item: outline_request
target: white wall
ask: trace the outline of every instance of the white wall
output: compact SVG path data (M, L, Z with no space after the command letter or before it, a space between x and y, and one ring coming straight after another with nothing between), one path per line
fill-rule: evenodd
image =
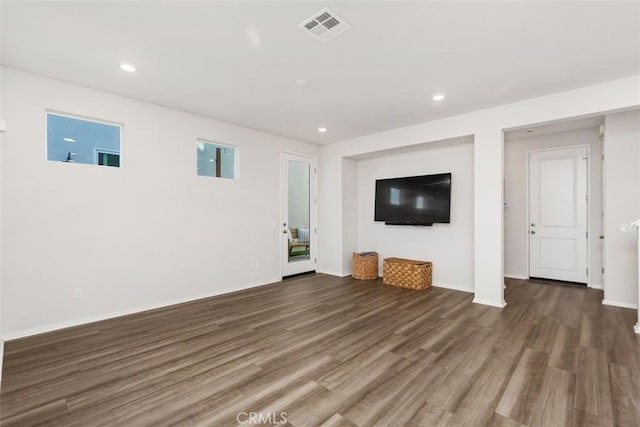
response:
M507 138L505 142L505 200L509 205L504 209L505 247L505 275L512 277L528 277L528 224L526 208L527 204L527 174L528 152L533 151L566 146L586 144L590 146L590 159L589 164L591 176L590 183L591 192L589 217L590 221L589 237L590 259L588 264L591 286L598 288L602 286L602 242L598 237L602 232L601 214L602 210L602 164L601 160L602 146L598 128L587 129L513 139Z
M342 272L347 261L344 251L358 250L354 244L343 244L342 224L347 219L343 204L343 181L342 158L349 157L391 149L410 146L467 135L474 135L474 277L475 301L500 307L504 305L503 296L503 149L502 130L528 125L640 106L640 75L632 77L514 103L343 141L321 147L319 178L319 229L323 233L319 245L319 271L330 272Z
M441 147L434 143L434 148L424 148L417 151L358 161L358 251L378 251L380 260L379 267L382 275L382 259L386 257L399 257L429 261L433 262L433 279L434 285L473 292L474 249L473 244L474 229L473 217L473 142ZM435 224L431 227L390 226L380 222L374 222L375 179L443 173L452 172L451 217L451 224Z
M629 226L627 231L622 231L620 227L640 218L640 110L605 116L604 160L605 164L605 273L604 303L637 308L638 301L637 264L637 232Z
M13 337L85 320L280 280L280 153L283 149L317 156L317 147L234 125L9 69L3 69L2 99L9 130L4 137L2 171L3 210L2 215L3 249L2 315L4 336ZM46 161L45 108L124 124L121 169ZM196 138L237 145L239 160L239 179L234 180L196 176ZM84 298L74 300L74 288L83 288Z
M343 259L341 276L346 276L351 274L351 265L352 255L358 245L358 217L357 219L359 190L358 179L358 162L353 159L345 159L342 159L342 174L343 178L342 185L342 203L344 208L343 213L342 231L343 237L342 241L343 247Z

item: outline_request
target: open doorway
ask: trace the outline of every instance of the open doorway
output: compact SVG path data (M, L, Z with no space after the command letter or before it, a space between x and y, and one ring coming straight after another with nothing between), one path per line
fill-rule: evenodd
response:
M505 200L504 204L505 276L509 278L522 279L534 278L584 284L594 288L602 288L603 278L603 267L602 220L603 216L602 177L602 141L599 130L605 118L599 116L533 126L505 132Z

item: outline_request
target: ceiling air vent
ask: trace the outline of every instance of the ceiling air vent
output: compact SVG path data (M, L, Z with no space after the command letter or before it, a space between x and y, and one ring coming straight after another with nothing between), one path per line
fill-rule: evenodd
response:
M337 16L329 9L325 8L315 14L298 25L306 32L322 42L325 42L343 33L352 27L343 20L343 19Z

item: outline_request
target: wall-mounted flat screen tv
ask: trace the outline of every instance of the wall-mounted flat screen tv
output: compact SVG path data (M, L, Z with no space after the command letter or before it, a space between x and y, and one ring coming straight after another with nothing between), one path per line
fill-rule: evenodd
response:
M432 225L436 223L450 223L451 179L451 173L438 174L376 180L375 201L375 221L382 221L390 225Z

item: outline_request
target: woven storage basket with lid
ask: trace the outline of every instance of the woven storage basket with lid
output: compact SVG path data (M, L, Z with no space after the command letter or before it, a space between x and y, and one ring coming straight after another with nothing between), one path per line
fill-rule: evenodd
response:
M367 280L375 280L378 276L378 254L375 252L369 252L355 253L354 251L352 258L352 277L356 279Z

